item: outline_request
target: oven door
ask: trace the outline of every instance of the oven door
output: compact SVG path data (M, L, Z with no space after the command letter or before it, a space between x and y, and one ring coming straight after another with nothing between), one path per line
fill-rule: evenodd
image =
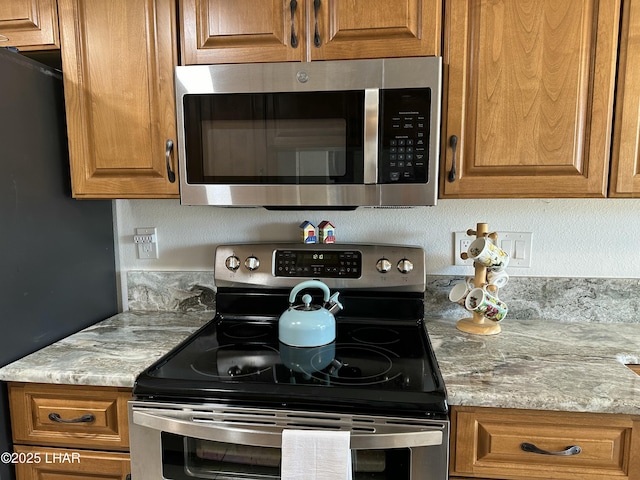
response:
M132 478L136 480L157 479L183 480L192 479L247 480L280 479L280 450L282 430L286 428L325 429L347 429L351 431L351 441L353 476L355 480L373 479L386 480L447 480L449 424L445 421L432 421L306 412L236 408L213 405L198 406L150 404L132 401L130 405L130 427Z

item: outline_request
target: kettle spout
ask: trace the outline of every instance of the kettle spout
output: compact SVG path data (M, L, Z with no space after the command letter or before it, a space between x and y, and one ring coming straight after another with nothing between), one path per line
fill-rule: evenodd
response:
M327 307L328 311L332 314L335 314L343 309L343 306L338 299L339 293L340 292L335 292L329 299L327 303Z

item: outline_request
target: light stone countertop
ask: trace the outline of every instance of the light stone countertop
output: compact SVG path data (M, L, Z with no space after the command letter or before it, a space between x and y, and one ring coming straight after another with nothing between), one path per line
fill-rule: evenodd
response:
M451 405L477 406L607 413L640 414L640 377L624 364L640 364L640 325L633 323L601 324L597 323L563 323L548 321L507 319L502 324L502 332L492 336L471 335L458 330L454 319L429 319L426 324L443 376Z
M625 363L640 364L640 328L639 324L562 323L546 321L505 319L500 335L485 337L463 333L455 328L456 321L449 319L427 319L427 328L446 384L451 405L482 406L611 413L640 414L640 377L624 366ZM179 312L133 311L122 313L96 324L0 369L0 380L26 382L95 385L131 387L140 372L214 317L212 312Z
M204 312L131 311L118 314L39 350L0 369L0 380L10 381L40 383L73 384L105 386L132 387L137 376L147 367L213 318L214 312Z

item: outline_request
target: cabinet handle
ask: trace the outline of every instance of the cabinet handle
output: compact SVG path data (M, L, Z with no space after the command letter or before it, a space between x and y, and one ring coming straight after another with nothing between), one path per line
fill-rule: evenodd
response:
M57 413L51 413L47 416L51 421L59 423L91 423L95 421L95 416L92 414L87 414L77 418L73 419L64 419Z
M169 138L166 142L166 152L165 150L166 158L166 164L168 179L170 183L175 183L175 173L172 171L170 162L171 156L173 150L174 142Z
M552 452L544 450L539 448L533 444L525 442L521 444L521 449L526 452L529 452L539 454L559 456L570 456L579 454L582 450L580 446L568 446L565 450L557 452Z
M450 170L448 174L448 181L451 183L456 180L456 168L457 158L456 160L457 153L457 149L458 139L456 135L452 135L450 138L449 143L452 150L452 165Z
M298 39L295 30L295 26L294 22L295 14L297 7L297 0L291 0L290 5L291 27L291 36L290 43L293 48L298 48Z
M321 45L321 40L319 32L318 22L319 10L321 2L320 0L314 0L314 13L315 19L314 42L314 46L316 47L320 47Z
M6 36L2 34L0 34L0 42L8 42L10 40L9 37Z

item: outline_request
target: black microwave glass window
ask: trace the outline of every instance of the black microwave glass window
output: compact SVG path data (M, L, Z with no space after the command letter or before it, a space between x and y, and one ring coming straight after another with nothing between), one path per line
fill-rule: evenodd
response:
M364 91L335 91L329 92L231 94L185 95L184 100L188 183L199 184L351 184L363 182Z
M425 183L429 181L428 161L430 137L431 88L417 88L415 89L388 89L380 91L379 157L378 182L382 184L389 183Z

